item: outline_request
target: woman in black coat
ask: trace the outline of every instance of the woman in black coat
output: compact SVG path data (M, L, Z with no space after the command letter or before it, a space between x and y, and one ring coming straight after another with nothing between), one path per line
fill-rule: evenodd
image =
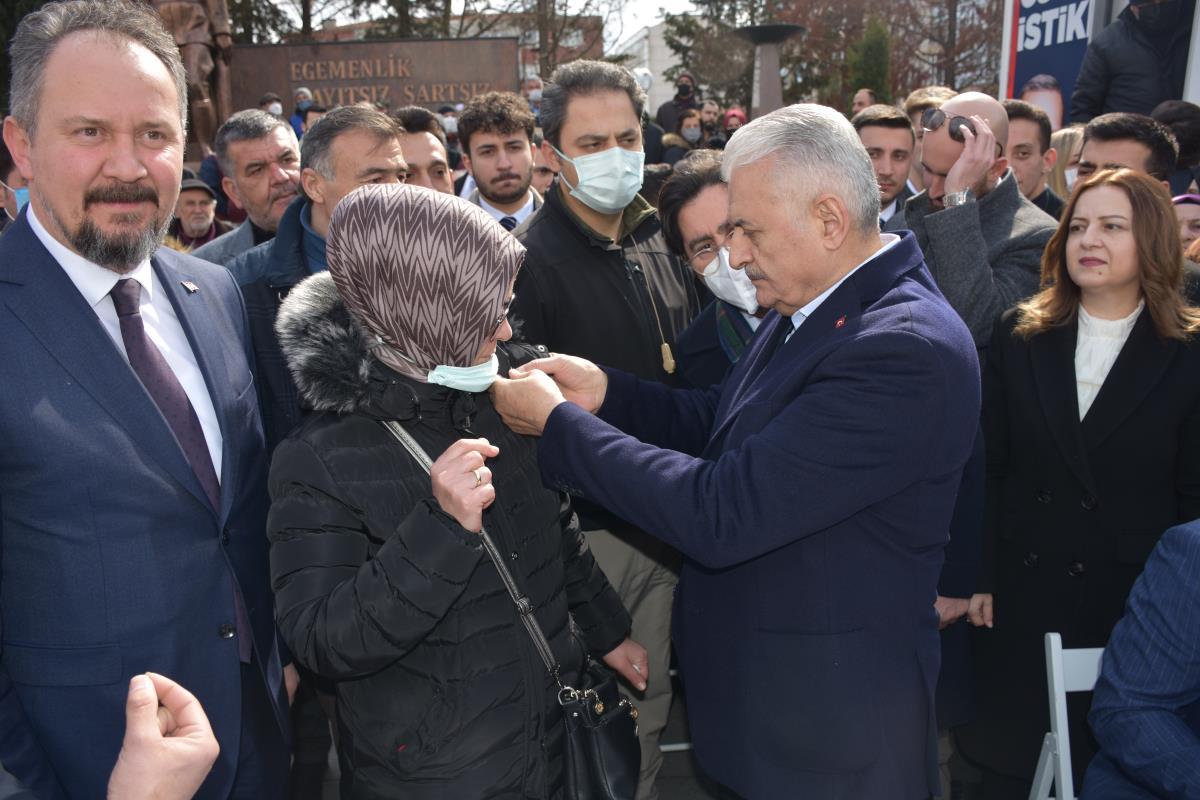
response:
M411 186L361 187L340 202L330 225L327 247L330 272L312 276L292 290L281 309L276 330L303 400L316 411L276 450L271 469L270 558L279 629L298 662L335 684L344 799L556 798L563 792L563 722L557 691L477 534L485 526L535 611L568 682L579 672L586 652L603 659L636 685L644 684L645 651L626 639L631 620L586 547L568 501L541 485L534 442L507 429L485 393L500 364L494 352L512 333L505 316L524 248L482 211L460 199ZM383 420L398 421L436 461L429 475L395 439Z
M1077 188L1043 257L1041 292L1003 317L994 334L985 370L983 414L988 467L983 592L971 601L971 622L988 627L975 637L979 716L957 732L962 754L984 769L990 797L1024 797L1028 791L1045 731L1049 730L1043 640L1045 632L1060 632L1065 648L1103 647L1148 556L1165 529L1200 516L1200 349L1194 337L1200 329L1200 311L1184 304L1180 247L1169 198L1161 183L1127 169L1097 173ZM1094 751L1085 720L1090 695L1068 695L1072 754L1077 785Z

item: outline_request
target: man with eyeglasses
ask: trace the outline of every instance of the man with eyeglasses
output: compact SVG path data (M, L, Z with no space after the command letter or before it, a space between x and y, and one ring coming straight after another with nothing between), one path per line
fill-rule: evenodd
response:
M970 329L977 347L982 353L990 339L993 325L1001 313L1032 294L1038 288L1041 255L1056 227L1054 220L1023 196L1005 155L1008 121L1004 107L994 97L971 91L948 100L941 107L925 110L920 121L924 132L921 164L926 189L908 200L903 211L890 218L885 230L911 229L942 292Z
M766 311L758 303L754 285L744 270L732 268L729 258L728 187L721 176L721 150L700 150L678 163L658 194L658 206L664 238L671 251L687 262L715 297L677 338L676 357L680 378L689 387L704 388L719 383L748 347Z

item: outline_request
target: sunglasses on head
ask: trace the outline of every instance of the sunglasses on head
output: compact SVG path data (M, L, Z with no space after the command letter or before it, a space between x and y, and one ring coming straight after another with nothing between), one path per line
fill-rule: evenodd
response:
M949 116L939 108L928 108L921 114L921 127L926 132L933 132L939 129L949 120L948 134L953 141L965 143L965 137L962 129L966 128L974 136L978 135L976 128L972 120L967 117L959 115ZM997 142L998 155L1003 155L1003 146Z

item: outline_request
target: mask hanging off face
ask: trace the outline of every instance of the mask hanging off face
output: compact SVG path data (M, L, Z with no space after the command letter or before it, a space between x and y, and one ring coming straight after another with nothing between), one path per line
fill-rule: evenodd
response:
M10 213L5 203L5 213L11 219L15 221L21 210L29 201L29 192L28 187L14 188L5 183L0 180L0 185L6 190L13 194L16 206L16 214Z
M560 172L559 179L568 187L570 195L597 212L604 214L618 214L626 208L642 186L645 152L628 150L617 145L606 150L570 159L555 147L554 150L561 160L574 166L577 174L576 186L571 185L564 172Z
M706 266L702 275L703 281L716 297L748 314L754 314L759 308L755 286L742 269L733 269L729 262L730 253L729 248L723 247L718 250L717 257Z
M468 367L456 367L444 365L440 365L428 372L427 379L429 383L441 385L464 392L475 393L487 391L495 380L498 374L498 357L493 353L490 359L484 363Z

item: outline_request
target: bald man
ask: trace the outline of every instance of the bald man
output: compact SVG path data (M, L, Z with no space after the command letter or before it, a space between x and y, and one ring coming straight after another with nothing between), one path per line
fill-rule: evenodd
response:
M1056 221L1023 196L1005 155L1008 117L999 101L983 93L967 92L946 101L941 107L925 114L920 122L924 130L921 164L926 189L908 200L903 212L892 216L886 230L912 229L942 293L966 323L982 356L990 339L994 324L1001 313L1032 294L1038 287L1042 253L1056 226Z

